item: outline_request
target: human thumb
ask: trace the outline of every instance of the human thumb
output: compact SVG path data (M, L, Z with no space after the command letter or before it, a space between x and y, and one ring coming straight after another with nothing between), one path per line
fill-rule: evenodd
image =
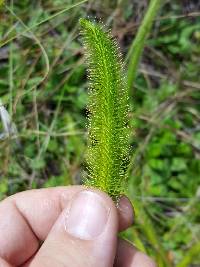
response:
M117 210L112 200L104 193L97 190L87 190L87 189L79 192L68 202L66 207L60 215L51 230L47 238L32 261L29 267L61 267L65 266L76 267L109 267L113 266L116 251L117 241L118 221Z

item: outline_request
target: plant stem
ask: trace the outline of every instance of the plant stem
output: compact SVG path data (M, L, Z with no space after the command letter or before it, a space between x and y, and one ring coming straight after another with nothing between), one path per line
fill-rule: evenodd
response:
M10 94L9 112L12 119L13 106L12 108L13 98L13 89L14 85L13 80L13 42L10 43L9 52L9 96ZM11 10L13 11L13 0L11 0L10 3ZM13 16L12 16L10 22L12 28L13 22Z
M194 244L188 251L181 261L181 263L180 261L177 265L177 267L185 267L190 266L190 263L192 263L194 259L198 254L199 256L200 250L200 242L199 242L195 244Z
M146 39L152 27L153 21L163 0L151 0L147 11L142 22L141 26L140 26L135 38L133 41L129 51L127 55L126 61L130 60L129 61L128 66L128 88L131 93L132 86L136 77L137 69L141 55L143 51Z
M4 4L4 0L0 0L0 7Z

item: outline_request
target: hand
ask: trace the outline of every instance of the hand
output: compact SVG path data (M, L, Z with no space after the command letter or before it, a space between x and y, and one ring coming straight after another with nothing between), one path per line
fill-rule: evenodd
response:
M0 203L0 267L9 267L13 266L30 267L109 267L113 266L118 267L155 267L155 265L149 257L138 251L132 245L125 241L117 240L117 232L129 227L133 222L133 212L131 204L126 197L121 198L118 210L111 199L104 193L94 189L89 190L82 186L71 186L27 191L11 196Z

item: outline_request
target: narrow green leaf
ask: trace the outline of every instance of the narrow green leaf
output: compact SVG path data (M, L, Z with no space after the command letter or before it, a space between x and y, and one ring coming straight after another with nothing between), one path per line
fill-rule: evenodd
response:
M89 110L89 121L88 125L89 131L88 149L86 158L89 172L88 177L86 180L86 185L93 186L98 188L108 193L115 201L124 190L125 173L128 161L128 143L129 139L128 118L128 93L125 74L124 73L121 54L119 52L118 46L109 33L105 31L103 25L97 23L93 23L85 19L80 19L82 37L86 55L88 68L88 76L90 83L88 112Z
M128 86L130 93L131 96L132 94L131 92L133 84L134 83L138 67L139 62L143 51L144 50L145 42L150 32L152 27L153 21L155 18L159 9L159 8L163 2L163 0L151 0L148 7L147 12L146 12L143 20L134 40L133 41L127 56L128 61L129 59L128 70Z
M200 242L198 242L192 246L186 253L182 260L177 265L177 267L186 267L190 266L190 265L194 260L195 257L199 255L200 251Z

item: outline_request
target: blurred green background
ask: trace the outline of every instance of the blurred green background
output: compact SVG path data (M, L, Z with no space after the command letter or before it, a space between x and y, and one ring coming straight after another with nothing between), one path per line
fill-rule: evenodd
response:
M94 1L90 0L80 4L74 0L18 1L11 0L0 6L0 99L12 119L11 136L6 136L5 123L6 112L1 105L2 119L0 125L0 199L20 191L28 189L81 183L84 167L84 153L86 145L87 132L86 125L87 83L83 51L80 41L78 21L80 17L100 18L112 32L119 42L122 52L125 57L144 16L149 0L102 0ZM136 224L123 235L141 249L154 257L160 267L200 267L200 261L200 60L200 2L195 0L165 0L156 18L150 35L146 43L134 88L131 103L130 123L132 128L130 177L127 192L136 209Z

